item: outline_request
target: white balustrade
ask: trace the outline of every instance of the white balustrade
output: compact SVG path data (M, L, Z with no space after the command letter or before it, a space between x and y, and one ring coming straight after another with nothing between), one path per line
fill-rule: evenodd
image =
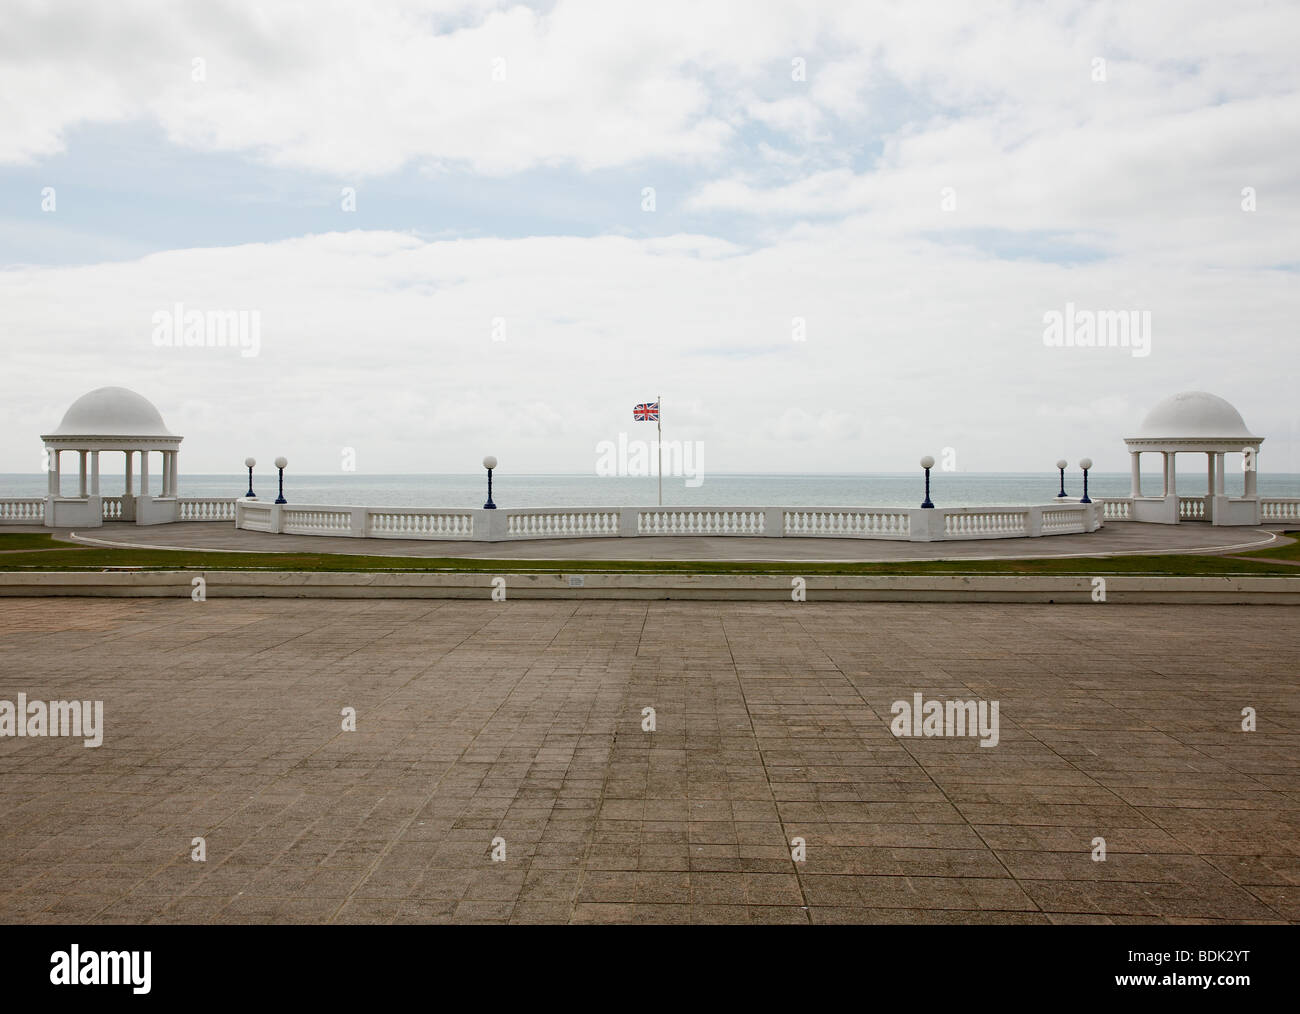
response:
M706 509L661 508L652 510L638 509L636 535L655 536L711 535L726 536L745 535L760 536L765 533L766 513L765 509Z
M231 502L236 528L275 533L422 540L472 540L490 542L509 540L665 536L804 537L930 541L946 539L979 539L1029 537L1096 531L1102 524L1105 504L1054 504L1028 507L958 508L881 508L627 507L611 508L455 510L432 508L385 508L314 505L275 505L269 502L243 499ZM202 510L226 509L223 503Z
M1260 523L1286 521L1300 521L1300 498L1260 498Z
M1132 498L1117 498L1098 501L1102 506L1104 520L1129 520L1132 512Z
M349 531L351 526L351 511L299 508L290 509L286 507L282 509L282 520L281 531L287 534L304 534L345 533Z
M474 533L474 519L472 511L446 511L434 509L410 509L390 508L372 509L366 508L366 531L352 534L386 538L435 539L471 539Z
M123 497L106 496L101 498L101 507L102 519L106 521L113 520L121 520L123 513Z
M907 510L879 510L836 508L794 508L783 511L783 534L788 537L816 537L906 539L910 538L910 516Z
M620 533L620 513L618 509L599 510L509 511L506 515L506 536L511 538L618 537Z
M44 498L5 498L0 500L0 524L42 524L45 516L45 506L46 502Z
M1183 520L1203 520L1206 516L1206 505L1204 497L1178 497L1178 504L1179 517Z
M962 509L945 511L943 537L954 539L971 538L982 538L1028 534L1028 510Z
M235 498L180 498L178 502L179 521L230 521L235 519Z

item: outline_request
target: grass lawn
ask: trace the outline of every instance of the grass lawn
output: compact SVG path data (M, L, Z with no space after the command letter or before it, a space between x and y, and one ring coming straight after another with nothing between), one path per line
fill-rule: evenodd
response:
M15 533L0 535L0 571L89 570L126 567L156 570L280 570L341 572L410 571L611 573L855 575L985 574L1060 575L1138 574L1179 576L1276 575L1300 577L1300 542L1238 555L1245 559L1202 555L1147 555L1065 559L846 563L806 562L788 563L732 561L602 561L582 560L524 561L299 553L220 553L179 550L141 550L78 546L55 541L49 534Z

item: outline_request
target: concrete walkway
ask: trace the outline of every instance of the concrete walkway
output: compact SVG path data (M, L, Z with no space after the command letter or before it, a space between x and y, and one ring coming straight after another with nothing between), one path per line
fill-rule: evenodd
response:
M533 540L510 543L339 538L316 536L278 535L237 530L228 522L201 522L144 527L114 522L76 534L76 541L137 547L215 551L321 553L357 555L525 560L651 560L852 561L964 560L1187 553L1231 553L1288 540L1278 535L1286 526L1251 528L1214 527L1203 522L1168 526L1114 521L1095 533L1037 538L999 539L923 543L874 540L720 537L664 537ZM70 539L73 533L60 529L55 536Z
M1295 922L1300 919L1300 656L1295 607L983 605L756 603L39 600L0 601L0 653L21 663L0 674L0 700L103 700L103 745L88 750L75 738L0 738L0 923L526 922L713 923ZM891 731L892 703L924 699L1000 702L996 746L969 736L897 738ZM356 708L356 732L341 731L341 709ZM1258 712L1257 731L1241 730L1243 707ZM206 839L206 861L191 860L194 837ZM655 731L643 728L644 708L655 708Z

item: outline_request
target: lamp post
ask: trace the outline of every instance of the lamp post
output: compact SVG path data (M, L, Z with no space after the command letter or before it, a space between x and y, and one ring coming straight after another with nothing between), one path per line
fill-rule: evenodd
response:
M487 500L484 505L484 509L496 509L496 506L492 499L492 472L497 466L498 462L494 456L489 455L484 457L483 464L487 471L488 493Z
M927 509L934 509L934 505L930 497L930 471L934 464L934 457L927 455L921 458L920 463L925 472L925 498L920 507Z
M283 486L284 480L284 470L287 466L287 459L282 456L276 458L274 463L279 472L279 494L275 502L277 504L283 504L287 503L284 494Z
M256 463L256 459L250 456L246 458L244 463L248 470L249 476L249 487L247 493L245 494L247 498L255 498L255 494L253 488L253 469Z
M1091 459L1085 457L1078 463L1083 472L1083 495L1079 503L1091 504L1092 502L1088 495L1088 470L1092 467L1093 463Z
M1064 472L1068 464L1067 459L1060 459L1055 463L1060 473L1060 491L1057 495L1058 498L1063 498L1067 496L1064 486Z

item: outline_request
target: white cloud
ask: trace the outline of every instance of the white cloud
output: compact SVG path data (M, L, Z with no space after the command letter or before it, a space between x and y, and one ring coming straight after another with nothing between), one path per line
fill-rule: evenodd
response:
M665 0L636 9L597 0L561 0L543 12L504 2L449 0L240 4L126 2L109 5L6 4L0 14L0 162L27 162L59 151L78 125L143 120L160 124L175 143L203 150L245 152L272 165L336 174L385 173L409 162L464 165L491 174L562 163L588 169L662 160L710 164L730 152L751 125L773 130L790 147L822 141L843 152L877 131L972 107L997 131L997 150L1076 123L1133 123L1257 95L1292 94L1297 12L1258 2L1225 11L1217 4L1056 6L878 3L806 5ZM1090 60L1108 57L1108 82L1090 81ZM791 81L793 57L807 60L808 81ZM206 80L191 80L195 58L205 60ZM925 157L924 133L910 143L916 157Z
M507 2L127 3L108 5L5 4L0 10L0 164L40 163L66 148L75 162L77 129L92 125L155 125L175 145L348 179L417 164L434 186L445 171L480 177L555 166L578 195L594 170L656 163L662 194L687 195L680 232L655 238L551 236L469 240L361 230L231 247L171 250L137 259L128 238L104 237L100 264L0 271L0 329L9 367L0 379L0 466L30 471L35 439L79 391L114 381L142 390L186 436L187 468L225 470L232 454L288 452L306 468L333 469L347 445L373 470L471 471L486 448L533 471L590 469L592 445L626 428L631 404L662 393L667 439L707 439L711 471L911 469L920 454L953 445L967 467L1029 470L1067 453L1123 470L1122 438L1148 405L1174 390L1205 385L1234 401L1266 437L1271 460L1295 460L1295 235L1300 234L1300 96L1293 59L1300 14L1283 4L1154 4L722 3L670 0L634 8L595 0L561 0L541 12ZM256 359L149 345L150 314L177 301L196 308L257 307L263 314L263 351ZM1041 316L1068 303L1095 309L1150 309L1155 324L1151 357L1043 347ZM807 59L808 81L791 81L791 58ZM791 318L807 320L807 342L791 342ZM1245 186L1257 188L1258 211L1240 210ZM491 320L505 318L508 340L491 342ZM1107 59L1106 82L1090 78L1096 56ZM206 81L191 80L193 59L205 60ZM955 211L939 205L945 187L956 191Z
M1118 260L1074 267L1000 261L950 248L894 243L858 219L798 230L760 248L717 255L717 244L686 235L667 240L567 237L426 242L404 234L356 232L229 248L176 251L124 263L0 271L7 369L0 381L0 469L30 470L38 440L78 392L121 382L156 400L169 423L183 434L189 471L225 470L232 455L286 453L304 470L336 470L340 446L355 447L369 471L471 471L486 449L531 471L586 471L594 444L629 429L632 404L662 394L666 439L707 441L711 471L873 471L911 468L919 454L956 446L966 467L1031 471L1065 451L1123 470L1123 438L1152 403L1174 390L1204 385L1235 402L1257 429L1290 402L1294 362L1259 369L1258 349L1289 355L1297 299L1292 275ZM263 318L261 355L245 359L226 349L157 349L150 343L150 314L177 301L191 308L257 307ZM1042 344L1043 314L1069 300L1081 307L1149 308L1154 315L1152 354L1136 359L1123 350L1051 349ZM1274 462L1286 461L1286 433L1264 431ZM499 315L507 321L507 341L491 341L491 321ZM806 341L790 337L794 316L807 320Z

